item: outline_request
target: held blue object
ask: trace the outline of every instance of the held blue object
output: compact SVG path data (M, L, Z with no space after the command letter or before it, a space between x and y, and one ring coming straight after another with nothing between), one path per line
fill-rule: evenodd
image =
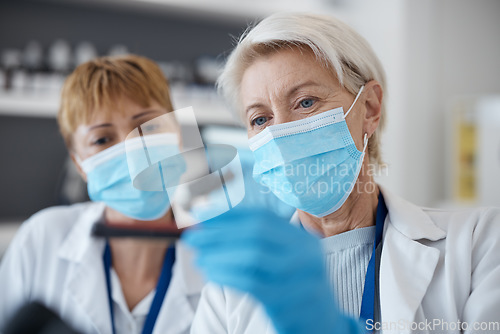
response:
M122 142L107 149L87 159L81 163L82 168L87 176L87 185L89 197L93 201L101 201L111 208L119 212L128 217L144 221L157 219L165 215L170 207L170 202L166 191L147 191L136 189L131 178L129 170L130 158L131 152L127 152L125 148L125 143ZM167 174L169 177L168 183L173 184L179 179L186 166L177 161L176 165L168 166L158 163L159 168L163 167L163 174ZM148 149L149 154L155 154L155 150L162 150L162 147L153 147ZM127 155L129 155L129 161L127 161Z
M255 156L255 163L253 173L254 179L261 184L269 188L276 196L289 205L318 217L322 217L334 212L342 206L352 191L360 172L367 144L367 138L365 133L364 148L362 152L358 150L349 131L345 118L349 114L364 88L362 86L353 103L345 115L342 107L330 110L317 115L296 121L270 126L249 140L249 145Z
M356 334L363 333L362 325L356 320L343 315L334 302L334 297L324 271L323 252L318 238L290 224L288 220L281 217L268 210L243 207L239 206L223 214L198 225L196 229L191 229L184 232L182 238L186 244L196 249L197 258L196 263L201 269L207 279L217 284L248 293L261 303L275 327L277 333L296 334L323 333Z

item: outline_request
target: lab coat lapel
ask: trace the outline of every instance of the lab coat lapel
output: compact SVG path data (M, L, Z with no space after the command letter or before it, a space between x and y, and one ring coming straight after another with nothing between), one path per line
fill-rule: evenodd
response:
M380 268L380 296L381 316L382 322L398 324L400 320L410 322L414 320L416 311L421 303L433 276L439 257L439 250L425 246L418 242L407 238L391 226L388 226L382 252Z
M87 210L82 216L68 236L61 248L58 256L71 262L68 274L67 286L60 288L65 290L74 304L72 307L81 308L82 312L87 315L98 333L112 333L110 310L109 310L106 286L106 282L102 258L104 247L104 240L89 237L93 224L101 219L104 211L104 205L97 203L93 205L92 210Z
M61 287L62 291L68 294L73 308L80 308L92 323L98 333L112 333L111 317L108 302L105 273L102 258L105 244L104 240L90 237L92 227L94 223L102 219L105 206L100 203L93 203L91 207L82 215L64 242L58 254L59 257L71 262L68 274L67 287ZM169 328L169 333L187 333L193 319L196 305L200 297L202 289L205 283L200 273L194 268L192 252L179 242L176 245L176 260L174 264L172 278L156 324L153 331L154 334L163 334L162 329Z
M164 334L160 329L169 328L169 333L175 334L188 332L194 316L195 308L193 305L197 304L201 294L201 291L205 283L203 277L194 267L192 251L188 249L180 242L176 242L176 260L173 269L172 278L163 304L152 334Z
M401 321L412 322L431 281L440 256L439 250L426 246L416 240L420 239L437 240L445 237L446 233L434 224L427 214L420 208L400 198L381 188L389 212L385 224L384 240L380 266L380 295L381 317L382 322L388 324L401 324ZM408 333L410 329L405 329L397 333Z

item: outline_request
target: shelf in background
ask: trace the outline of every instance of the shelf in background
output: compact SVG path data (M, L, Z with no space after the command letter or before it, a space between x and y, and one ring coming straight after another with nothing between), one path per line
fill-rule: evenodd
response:
M36 117L56 117L59 106L59 97L58 93L52 92L44 94L29 94L17 92L8 93L3 91L0 95L0 115Z
M321 0L297 1L281 0L274 0L270 1L262 0L239 0L235 6L235 1L225 0L212 0L208 1L204 0L44 0L51 2L62 2L65 4L72 4L83 5L93 7L109 7L109 8L141 11L145 13L153 13L156 15L178 15L205 20L213 20L231 23L246 23L263 18L274 13L287 11L292 12L314 12L319 13L344 11L352 7L348 0L333 0L329 1Z
M200 124L214 124L239 125L239 122L235 116L231 114L223 100L216 92L214 88L208 87L186 86L178 85L172 87L171 92L174 105L176 109L192 106L195 112L197 120ZM30 117L56 117L58 112L60 99L58 92L53 91L42 94L30 94L18 92L7 93L5 92L0 93L0 115Z

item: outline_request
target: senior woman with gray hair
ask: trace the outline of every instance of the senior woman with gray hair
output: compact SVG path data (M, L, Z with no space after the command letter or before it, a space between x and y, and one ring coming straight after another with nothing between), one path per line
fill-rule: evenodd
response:
M249 145L255 156L254 177L283 201L297 208L291 223L260 208L236 208L186 233L184 240L198 251L198 264L212 283L205 287L191 333L359 333L366 331L459 333L500 332L500 211L492 208L454 212L421 208L409 203L374 183L371 166L380 163L380 134L386 118L383 96L386 87L382 66L368 43L349 26L331 17L301 14L275 14L265 19L243 36L229 58L219 81L221 91L241 114L248 130Z

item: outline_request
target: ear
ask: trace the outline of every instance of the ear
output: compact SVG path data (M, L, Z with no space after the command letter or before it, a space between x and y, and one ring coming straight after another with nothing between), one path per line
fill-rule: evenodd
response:
M77 159L75 154L72 152L70 152L70 157L72 161L75 166L78 173L86 183L87 181L86 173L83 170L81 166L80 167L79 159Z
M368 138L374 133L378 126L380 121L381 114L381 110L383 95L383 90L379 82L375 80L372 80L365 84L364 92L365 98L365 106L366 110L363 127L363 132L368 134Z

